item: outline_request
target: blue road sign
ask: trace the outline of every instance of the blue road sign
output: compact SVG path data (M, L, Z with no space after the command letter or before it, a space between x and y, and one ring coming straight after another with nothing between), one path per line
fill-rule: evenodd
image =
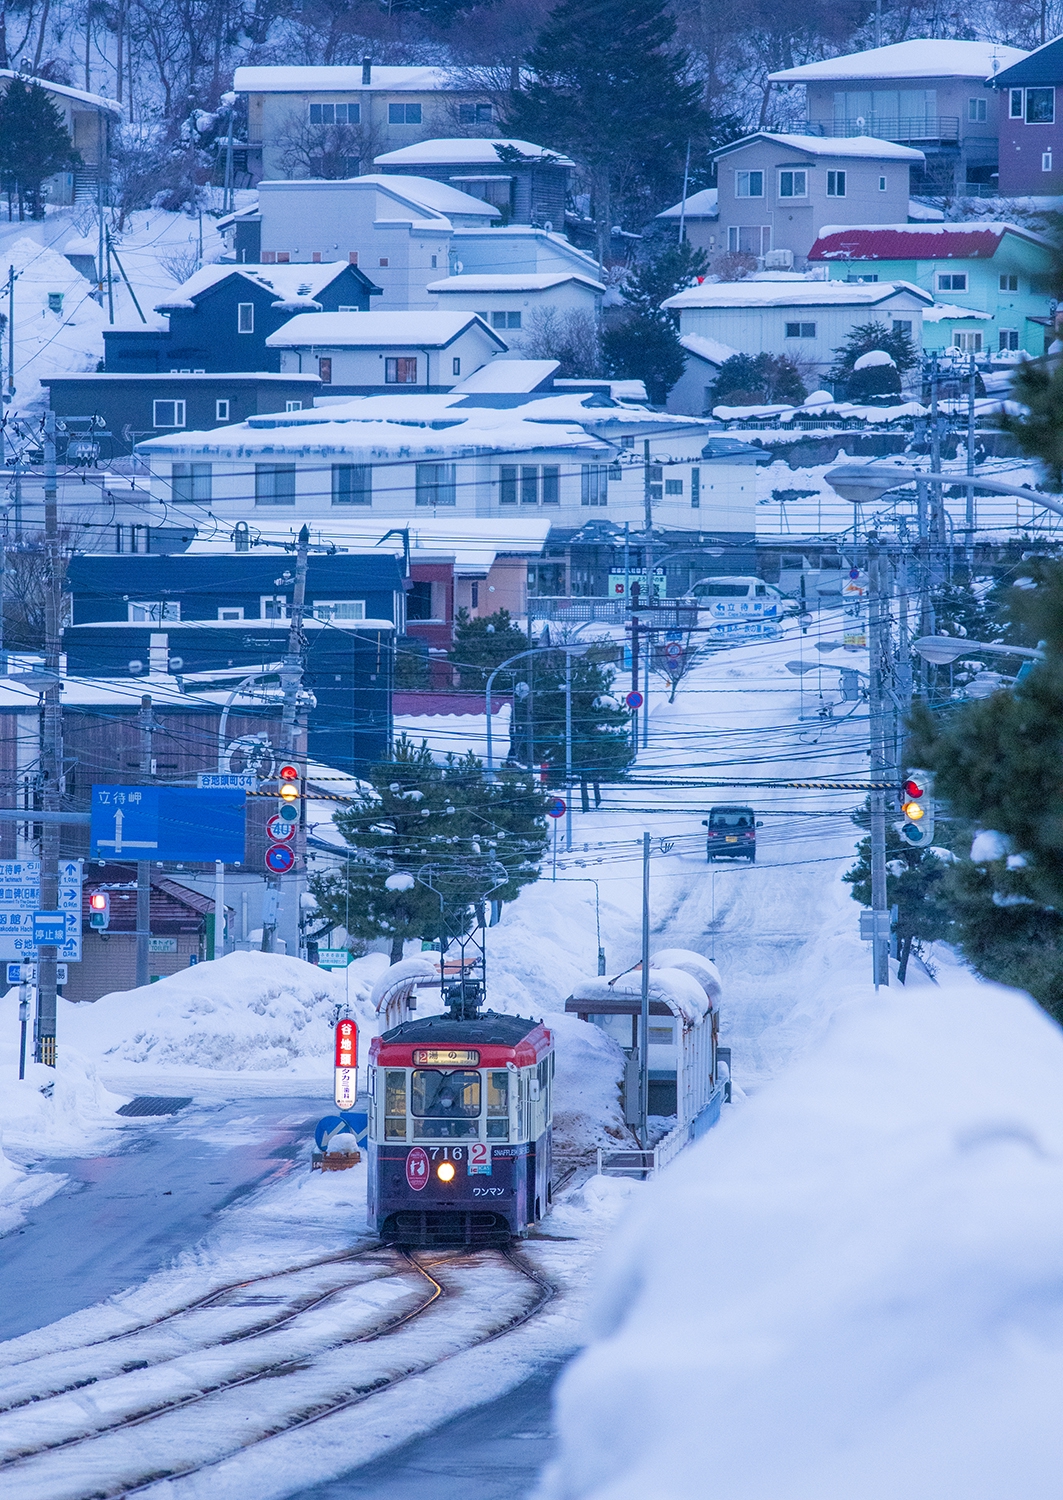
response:
M625 702L630 709L635 710L639 709L642 705L643 701L643 694L636 690L629 691L625 698Z
M547 815L557 820L567 812L567 804L565 800L559 797L555 797L547 806Z
M295 861L294 851L286 844L274 844L267 849L264 858L265 867L272 873L279 874L288 872L293 868Z
M33 941L35 946L47 945L60 946L65 942L67 924L66 913L59 911L50 912L34 911L33 916Z
M129 861L144 860L240 864L244 861L245 797L242 790L203 790L184 787L94 785L92 791L91 856Z

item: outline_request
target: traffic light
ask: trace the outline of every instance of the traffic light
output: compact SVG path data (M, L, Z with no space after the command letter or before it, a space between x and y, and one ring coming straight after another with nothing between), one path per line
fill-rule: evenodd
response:
M278 773L279 782L277 815L284 823L297 823L300 816L300 804L302 797L302 785L299 770L294 764L283 764Z
M901 836L910 847L924 848L932 844L935 824L935 811L933 795L933 774L922 769L911 769L902 787L901 811L904 820L900 827Z
M108 928L110 899L109 894L103 891L98 890L91 892L89 898L90 917L89 922L91 928L102 931Z

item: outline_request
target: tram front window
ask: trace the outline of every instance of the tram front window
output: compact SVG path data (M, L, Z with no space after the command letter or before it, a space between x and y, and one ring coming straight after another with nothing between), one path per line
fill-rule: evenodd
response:
M477 1137L481 1102L481 1077L478 1071L423 1069L412 1072L412 1110L416 1121L415 1130L418 1137L431 1139Z

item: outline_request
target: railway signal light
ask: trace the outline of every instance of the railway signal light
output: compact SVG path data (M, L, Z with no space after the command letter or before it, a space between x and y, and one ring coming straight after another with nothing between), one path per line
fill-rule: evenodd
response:
M935 808L933 794L933 774L922 769L911 769L902 787L901 811L904 819L900 827L901 836L910 847L924 848L932 844L935 825Z
M109 927L109 917L110 897L108 893L101 891L93 891L89 897L89 903L90 913L89 924L92 929L103 931Z

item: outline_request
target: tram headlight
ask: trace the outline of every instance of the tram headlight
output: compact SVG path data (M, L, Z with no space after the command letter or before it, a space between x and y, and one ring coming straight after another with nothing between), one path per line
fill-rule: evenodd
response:
M455 1167L450 1161L442 1161L437 1168L437 1176L442 1182L447 1183L453 1180L455 1173Z

